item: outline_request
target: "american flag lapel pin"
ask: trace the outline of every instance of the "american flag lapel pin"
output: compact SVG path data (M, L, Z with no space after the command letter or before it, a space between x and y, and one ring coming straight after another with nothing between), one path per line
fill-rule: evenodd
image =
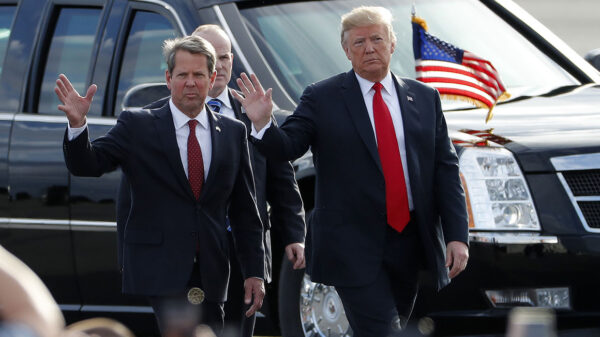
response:
M407 100L410 102L413 102L413 97L411 96L407 96Z

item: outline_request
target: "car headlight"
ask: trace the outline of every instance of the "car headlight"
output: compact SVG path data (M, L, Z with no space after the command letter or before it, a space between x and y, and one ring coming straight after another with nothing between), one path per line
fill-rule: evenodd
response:
M534 204L523 174L512 153L503 148L465 148L460 158L460 171L464 182L472 218L471 226L473 229L494 230L540 230L540 227Z

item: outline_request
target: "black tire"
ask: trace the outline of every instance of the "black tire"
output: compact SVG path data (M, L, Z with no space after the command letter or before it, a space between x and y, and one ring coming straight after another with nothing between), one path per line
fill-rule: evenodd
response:
M304 275L305 269L294 270L290 261L284 256L281 264L279 284L278 294L279 320L282 337L305 337L301 324L300 307L300 289Z

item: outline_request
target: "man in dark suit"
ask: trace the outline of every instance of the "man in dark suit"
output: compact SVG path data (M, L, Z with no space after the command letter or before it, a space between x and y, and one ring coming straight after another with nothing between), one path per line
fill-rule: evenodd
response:
M114 127L105 135L90 143L86 123L86 115L97 87L91 85L85 97L80 97L63 74L57 81L56 93L63 104L58 108L65 112L69 122L64 143L65 162L74 175L99 176L120 166L127 177L131 190L131 206L123 232L123 292L148 296L163 335L169 334L176 324L189 317L196 325L194 312L201 308L202 322L209 324L218 334L223 326L223 306L226 296L229 273L229 248L226 219L229 210L229 219L245 281L245 298L251 315L261 307L264 294L264 250L262 242L262 226L256 205L248 150L246 129L243 123L214 113L204 105L205 98L216 77L214 48L202 38L193 36L165 41L163 49L167 63L166 81L171 93L170 102L157 109L135 112L123 111Z
M251 163L256 190L257 205L264 227L263 241L265 249L265 281L270 284L272 277L272 257L270 231L272 225L281 235L281 239L288 259L292 262L294 269L304 268L304 244L305 234L304 213L302 201L296 181L293 168L289 161L269 160L256 149L253 145L249 144ZM207 103L220 113L239 120L245 123L249 131L252 124L242 109L240 103L233 98L232 89L227 86L231 77L233 57L230 40L226 33L217 25L201 25L192 34L202 37L211 43L215 49L217 58L216 65L217 76L214 84L207 97ZM237 258L232 254L230 259L232 272L228 293L228 298L225 304L225 323L237 331L240 337L253 337L256 314L246 318L244 306L242 302L243 280ZM229 235L231 246L233 248L233 236Z
M304 213L302 201L296 181L293 168L289 161L269 160L249 143L250 158L256 190L257 205L264 226L263 239L265 251L265 282L270 283L272 279L272 257L270 229L272 225L280 233L285 252L294 269L304 268L304 246L305 232ZM216 79L206 98L208 104L215 112L244 122L250 131L251 123L242 108L240 103L234 99L228 84L231 78L234 55L231 50L231 42L225 31L220 26L207 24L198 27L192 34L203 38L212 44L216 52ZM228 328L235 331L235 336L252 337L255 325L256 315L245 316L247 309L243 303L243 277L234 250L234 237L229 232L231 274L225 311L225 323ZM118 205L118 213L124 213L119 218L126 217L124 209L129 209L129 189L122 183ZM148 107L160 107L168 101L168 97L152 103Z
M383 7L359 7L342 17L341 45L352 64L352 70L311 85L306 88L294 113L278 128L271 124L271 88L265 92L254 74L249 78L244 74L237 81L244 96L234 95L242 103L254 126L252 143L268 156L288 160L299 157L311 148L316 171L316 202L309 223L309 237L307 241L307 271L313 281L335 286L355 336L385 337L404 326L412 310L418 287L418 272L421 266L429 268L437 278L438 289L445 286L466 267L468 256L468 220L464 193L459 177L457 155L449 138L438 91L414 80L397 78L390 70L390 63L396 40L391 23L391 13Z

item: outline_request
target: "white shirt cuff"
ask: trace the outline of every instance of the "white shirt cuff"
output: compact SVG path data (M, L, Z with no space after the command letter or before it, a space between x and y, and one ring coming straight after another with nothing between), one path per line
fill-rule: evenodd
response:
M272 120L268 120L270 121L259 131L256 130L254 124L252 124L252 128L251 135L252 136L260 141L264 135L264 134L269 127L271 126L272 122Z
M68 131L68 140L71 141L76 138L82 133L84 132L87 127L87 121L82 127L74 128L70 127L69 123L67 123Z

